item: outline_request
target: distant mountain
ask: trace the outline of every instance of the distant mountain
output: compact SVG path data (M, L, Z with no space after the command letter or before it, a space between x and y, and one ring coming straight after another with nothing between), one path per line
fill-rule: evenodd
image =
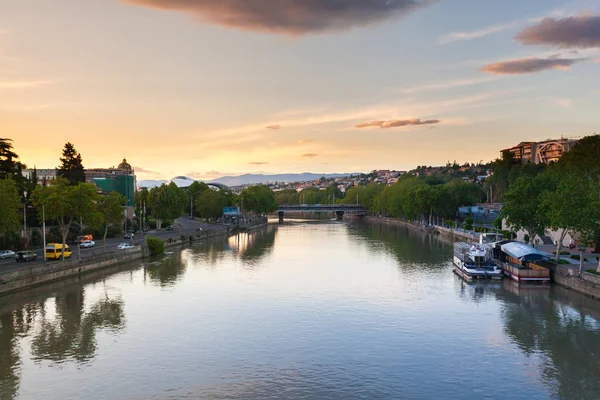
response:
M352 175L357 175L360 173L342 173L326 174L304 173L298 174L275 174L271 175L255 174L246 174L238 176L226 176L218 178L210 182L223 184L229 186L235 186L253 184L262 184L272 182L296 182L313 181L322 177L329 178L333 178L344 177Z

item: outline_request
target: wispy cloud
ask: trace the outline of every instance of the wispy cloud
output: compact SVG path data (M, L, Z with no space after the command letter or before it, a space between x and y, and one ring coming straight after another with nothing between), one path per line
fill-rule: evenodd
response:
M279 125L269 125L271 126L267 126L266 129L273 130L277 130L281 129L281 126Z
M423 120L419 118L413 118L415 119L397 120L373 121L356 125L356 128L378 127L383 129L387 129L397 127L413 126L428 125L438 124L442 122L437 119L427 120Z
M30 81L0 81L0 89L25 89L56 84L59 82L55 80L32 80Z
M548 70L568 70L576 63L583 61L585 59L572 59L556 58L542 59L533 57L531 58L503 61L486 65L481 68L482 71L493 74L508 75L518 75L536 73Z
M319 156L319 154L315 153L306 153L308 154L304 154L300 157L305 158L314 158Z
M572 99L567 98L551 97L546 97L545 100L559 107L564 108L569 108L573 102Z
M525 19L519 19L508 22L507 23L491 25L480 29L471 31L453 32L441 36L438 40L439 45L443 45L459 41L467 41L482 38L487 36L523 26L529 23L536 23L542 20L547 16L560 16L564 14L564 10L556 10L542 17L536 17Z
M150 175L159 175L159 173L154 171L149 170L142 167L135 167L135 172L138 173Z
M498 80L500 78L494 77L481 77L477 78L456 80L426 84L420 86L416 86L409 88L400 90L404 93L408 94L422 92L434 91L450 89L460 87L464 87L477 85Z
M481 38L492 34L497 33L510 29L517 27L525 22L519 19L519 21L515 21L505 24L494 25L483 28L479 30L472 31L458 32L454 32L446 34L442 36L438 39L438 44L443 45L459 41L471 40Z
M300 145L305 144L316 142L314 140L310 139L300 139L302 140L298 140L296 143Z
M267 162L250 162L249 165L258 166L267 165L271 163Z
M547 45L562 48L600 48L600 16L594 15L582 15L558 19L550 18L543 19L538 25L526 29L517 34L515 39L525 45Z
M135 4L163 10L185 12L195 17L199 22L219 25L239 29L272 34L297 35L345 31L355 28L373 25L387 20L398 19L420 8L435 2L435 0L341 0L280 0L274 1L224 0L120 0L126 3Z

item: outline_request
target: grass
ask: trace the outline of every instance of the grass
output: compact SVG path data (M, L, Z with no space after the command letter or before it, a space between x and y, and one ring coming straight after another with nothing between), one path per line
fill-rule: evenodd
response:
M560 259L559 261L558 259L558 264L564 264L562 265L568 264L566 265L571 264L570 262L566 260Z
M596 275L600 276L600 272L599 274L596 270L592 269L588 269L587 271L586 269L586 272Z

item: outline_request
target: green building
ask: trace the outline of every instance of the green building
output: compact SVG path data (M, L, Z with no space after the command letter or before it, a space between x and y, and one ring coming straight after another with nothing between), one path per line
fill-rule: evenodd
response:
M116 175L99 178L93 178L93 181L102 193L116 192L124 196L127 200L126 207L134 207L135 203L135 175Z

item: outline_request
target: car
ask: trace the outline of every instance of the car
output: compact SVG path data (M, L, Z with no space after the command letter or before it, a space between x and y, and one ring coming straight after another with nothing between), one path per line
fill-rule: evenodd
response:
M1 250L0 253L0 259L7 259L15 257L15 253L11 250Z
M134 246L128 243L122 243L117 246L117 249L121 250L132 249L134 248Z
M189 216L188 219L193 220L196 218L192 216Z
M134 238L134 234L130 232L131 233L127 233L124 235L124 239L132 239Z
M167 226L166 230L168 231L172 231L174 229L172 225L168 225L170 226Z
M83 248L89 248L94 247L96 243L92 240L88 240L84 241L79 245Z
M37 254L31 251L20 251L16 253L15 258L17 262L21 261L26 262L31 261L35 261L37 258Z
M203 232L203 229L199 227L199 228L196 229L196 232L201 233Z

